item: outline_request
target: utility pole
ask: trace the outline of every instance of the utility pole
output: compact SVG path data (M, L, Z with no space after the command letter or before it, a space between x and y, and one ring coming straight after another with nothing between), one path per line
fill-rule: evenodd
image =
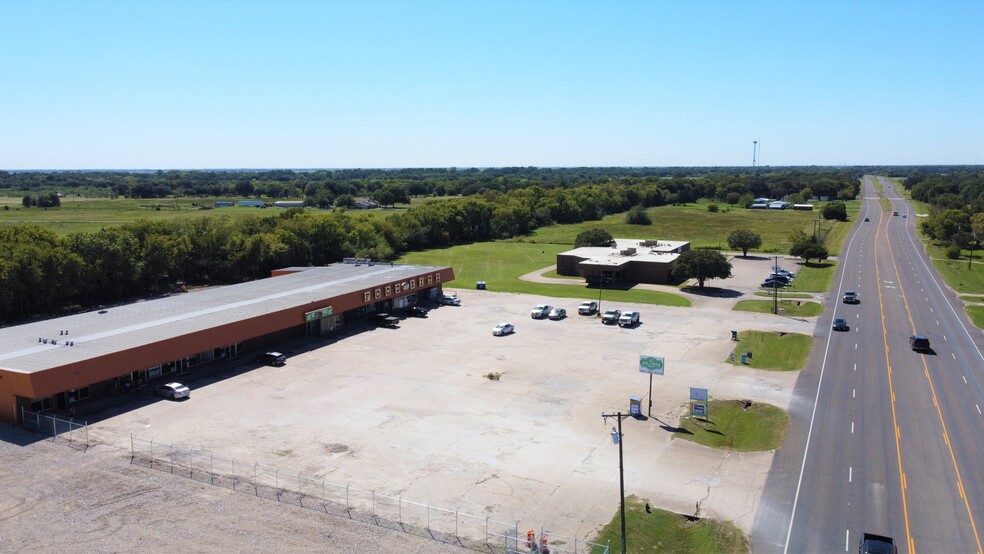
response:
M773 313L778 315L778 293L779 289L777 285L779 284L775 278L774 278L772 282L773 286L773 292L774 300ZM773 271L774 276L777 276L778 268L778 255L773 258L775 259L774 272Z
M754 141L753 142L753 160L752 167L755 168L756 166L757 149L758 141L756 140Z
M624 477L623 461L622 436L621 423L623 418L630 416L623 415L620 411L615 414L601 414L606 421L610 417L616 418L617 422L617 427L612 427L612 437L613 443L618 445L619 451L619 469L620 491L621 548L621 553L626 554L626 529L625 506Z

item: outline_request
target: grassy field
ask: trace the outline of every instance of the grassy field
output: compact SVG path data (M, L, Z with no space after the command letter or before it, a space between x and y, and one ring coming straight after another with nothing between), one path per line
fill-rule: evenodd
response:
M531 237L514 237L513 242L572 245L577 234L586 229L601 227L620 238L688 240L696 247L727 249L727 236L732 230L744 228L760 234L764 245L758 252L784 253L789 249L788 233L795 228L813 234L820 210L810 212L787 210L752 210L719 204L721 212L713 213L707 211L707 201L681 206L662 206L648 209L653 225L647 226L628 225L624 221L624 214L607 215L603 220L569 225L555 225L537 230ZM234 201L240 198L204 198L130 199L88 198L68 196L63 198L62 207L50 209L23 208L19 197L0 197L0 226L12 226L32 223L44 226L62 235L120 225L141 219L158 220L220 216L238 218L250 215L274 216L280 209L241 208L237 207L202 210L199 206L212 206L217 201ZM831 255L836 255L859 210L859 201L846 201L850 222L820 221L821 233L827 236ZM350 210L349 213L375 217L386 217L406 212L407 205L393 208L369 210ZM432 198L412 198L411 206L429 202ZM263 199L271 203L275 199Z
M814 302L805 302L793 300L781 300L779 303L779 315L794 317L813 317L818 315L823 312L823 308L821 304ZM760 313L772 313L773 305L773 300L742 300L737 303L732 310L741 311L746 311Z
M796 275L791 284L786 290L790 292L823 292L830 289L836 269L836 261L827 260L822 262L797 263L795 269Z
M626 518L626 552L634 554L648 554L658 552L689 554L707 553L738 554L750 552L750 540L734 525L728 522L692 518L664 510L653 509L651 513L646 513L643 500L633 496L625 498ZM617 511L610 523L604 526L592 542L610 545L612 553L621 551L621 532L620 515Z
M753 356L747 360L745 365L759 369L782 370L798 370L804 367L813 343L812 337L800 334L758 331L740 331L738 335L739 340L734 350L735 364L740 364L741 353L752 352Z
M984 329L984 306L964 306L964 309L967 310L967 315L970 316L970 320L974 322L978 329Z
M516 243L500 241L457 246L449 248L410 253L397 260L401 263L428 265L447 265L454 268L456 280L448 286L454 288L472 288L476 281L486 281L488 291L511 292L563 298L580 298L588 300L598 300L600 289L586 286L577 278L578 285L566 285L535 283L518 280L519 276L556 263L556 253L570 249L569 245ZM607 287L600 290L602 303L609 302L643 303L676 306L691 306L690 300L672 293L641 290L623 290Z
M969 302L984 302L984 295L961 295L960 298L962 301Z
M751 403L747 408L745 402L737 400L713 400L708 402L708 418L683 418L674 436L695 442L713 448L723 448L744 452L775 450L780 447L784 439L789 422L789 416L780 408L764 403Z
M947 284L957 292L963 294L979 294L984 293L984 264L974 264L972 269L968 269L966 260L952 260L935 258L931 261Z
M92 232L102 228L118 226L143 219L153 221L200 218L205 217L226 217L236 219L251 216L273 217L283 212L280 208L258 208L232 207L204 210L199 206L213 206L215 201L233 201L237 199L225 198L134 199L85 198L66 197L62 199L62 207L49 209L21 207L21 199L0 198L0 204L7 205L9 209L0 208L0 228L28 224L40 225L60 235L66 235L77 232Z
M814 233L815 223L820 214L818 209L811 212L788 210L751 210L719 204L721 212L713 213L707 211L708 202L704 201L683 206L664 206L647 209L653 224L648 226L626 224L624 214L608 215L603 220L566 225L555 225L539 229L530 237L519 237L512 241L572 245L576 236L584 230L598 227L605 228L613 237L631 239L661 239L690 241L694 247L707 247L727 250L727 234L736 229L748 229L763 236L763 248L754 252L786 253L791 246L787 238L792 229L800 229L809 234ZM821 232L828 237L828 245L831 255L837 254L859 211L859 201L848 201L847 205L849 217L849 222L822 221Z

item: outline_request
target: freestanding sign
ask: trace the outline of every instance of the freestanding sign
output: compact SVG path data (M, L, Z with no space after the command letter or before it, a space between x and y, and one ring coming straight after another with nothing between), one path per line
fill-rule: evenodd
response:
M644 355L640 355L640 364L639 368L641 373L648 373L652 375L664 375L664 358Z
M643 373L648 373L650 377L649 404L648 417L651 417L652 397L652 379L653 375L664 375L664 370L665 366L663 357L640 355L639 367L639 371Z
M708 410L708 389L691 387L690 390L690 395L692 416L697 417L706 417Z

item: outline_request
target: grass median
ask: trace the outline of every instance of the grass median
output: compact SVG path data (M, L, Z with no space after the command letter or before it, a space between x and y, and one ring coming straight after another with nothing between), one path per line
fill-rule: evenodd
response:
M978 305L972 305L968 306L965 306L965 310L972 321L979 329L984 329L984 306Z
M736 360L731 363L740 364L741 355L748 352L752 352L752 357L746 359L745 366L762 369L786 371L803 369L814 341L811 336L794 333L749 330L738 332L738 342L733 352Z
M779 448L784 440L789 423L789 417L787 413L774 405L736 400L712 400L708 402L706 417L682 418L673 436L706 446L743 452L766 451Z
M650 514L645 511L645 502L634 496L625 498L626 518L626 552L639 554L657 552L690 553L726 553L733 554L750 552L750 540L733 523L707 519L699 519L659 509L652 509ZM617 511L610 523L604 526L592 542L610 545L610 552L619 552L621 548L621 532L620 515Z
M796 275L786 290L790 292L823 292L830 289L836 269L836 261L827 260L822 262L809 262L797 264Z

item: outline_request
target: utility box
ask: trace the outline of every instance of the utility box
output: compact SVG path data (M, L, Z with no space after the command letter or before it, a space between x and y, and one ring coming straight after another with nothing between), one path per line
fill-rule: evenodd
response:
M486 282L484 281L477 281L476 284L476 289L479 290L486 290Z
M738 341L738 332L734 330L732 330L731 333L731 340L734 341Z
M630 397L629 411L630 415L635 416L641 415L641 397L635 396Z

